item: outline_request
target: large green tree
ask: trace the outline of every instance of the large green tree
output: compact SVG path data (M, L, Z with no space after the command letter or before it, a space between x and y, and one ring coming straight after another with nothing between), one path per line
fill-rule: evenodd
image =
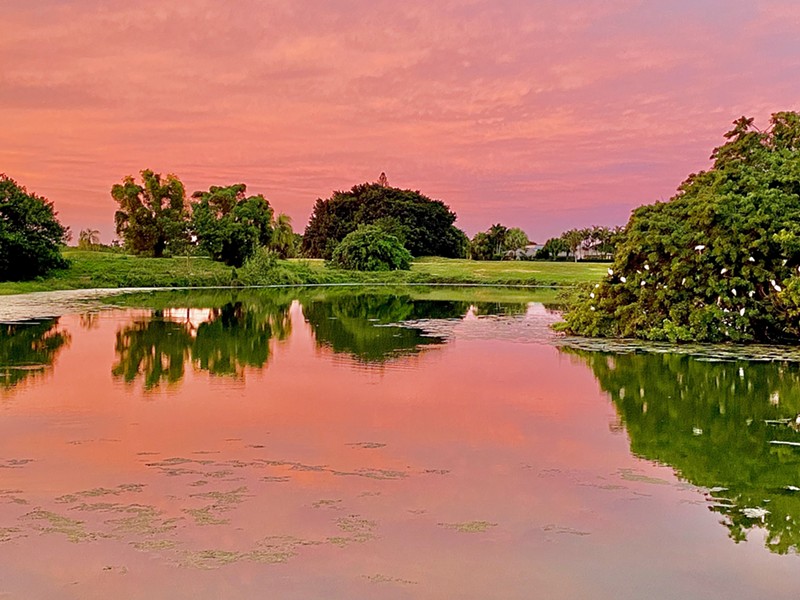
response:
M4 174L0 174L0 280L26 280L45 274L53 268L67 268L67 263L60 253L59 247L66 242L68 231L57 219L52 203L45 198L31 193Z
M773 114L770 127L762 131L754 128L752 119L741 117L725 135L727 142L712 153L713 165L709 170L689 176L672 199L635 209L624 231L619 235L614 262L606 279L583 292L566 315L566 330L582 335L632 337L681 341L797 341L800 334L800 115L792 111Z
M237 267L242 265L247 258L251 256L259 245L268 246L273 238L273 211L264 195L246 196L246 184L242 183L224 187L213 186L207 191L198 191L194 193L192 226L198 238L199 245L215 259Z
M160 257L167 253L176 254L186 247L189 215L185 195L185 189L179 178L171 173L164 177L148 169L140 172L142 183L138 184L132 176L126 176L121 183L113 185L110 193L119 206L115 214L116 233L123 238L126 249L135 254Z
M399 189L380 183L365 183L355 186L349 191L336 191L330 198L317 200L303 238L303 251L307 256L330 258L335 247L348 234L356 230L359 225L376 224L399 238L413 256L433 255L449 257L462 257L466 255L466 235L454 226L456 215L442 201L430 199L417 191Z

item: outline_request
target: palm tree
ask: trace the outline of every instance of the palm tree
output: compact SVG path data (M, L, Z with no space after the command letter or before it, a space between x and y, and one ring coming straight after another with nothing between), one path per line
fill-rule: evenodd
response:
M86 228L80 231L79 236L78 246L80 249L89 250L100 244L100 233L98 230Z
M285 214L281 213L276 216L273 229L272 240L270 245L271 249L278 253L281 258L288 258L293 254L294 234L291 223L291 218Z

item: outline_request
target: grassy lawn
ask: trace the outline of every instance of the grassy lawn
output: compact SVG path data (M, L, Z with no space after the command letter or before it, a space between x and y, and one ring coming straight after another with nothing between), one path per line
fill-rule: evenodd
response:
M594 263L540 262L505 261L496 262L435 258L423 258L414 262L411 271L400 271L381 273L368 273L345 271L330 268L321 260L296 259L279 262L273 269L254 277L206 258L190 257L151 259L119 254L69 249L63 255L72 263L69 269L54 272L51 276L28 282L0 282L0 295L42 291L93 288L142 287L197 287L254 284L296 284L373 283L398 284L429 283L568 286L582 282L599 280L606 271L606 265Z

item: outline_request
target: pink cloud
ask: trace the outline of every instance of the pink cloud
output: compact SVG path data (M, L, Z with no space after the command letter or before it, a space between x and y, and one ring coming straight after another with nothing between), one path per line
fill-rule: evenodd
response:
M96 227L110 240L114 207L107 190L123 176L147 167L180 175L190 190L242 180L303 226L316 198L387 172L392 184L419 189L450 204L470 234L497 221L524 227L537 240L559 233L564 227L623 222L632 206L670 196L687 173L707 167L708 156L734 118L747 113L763 124L773 111L795 108L800 14L787 1L729 2L583 2L573 9L542 2L445 2L436 4L348 1L334 5L316 1L222 4L208 0L101 4L85 0L34 9L14 0L6 11L0 75L0 162L4 171L54 201L63 219L75 229Z

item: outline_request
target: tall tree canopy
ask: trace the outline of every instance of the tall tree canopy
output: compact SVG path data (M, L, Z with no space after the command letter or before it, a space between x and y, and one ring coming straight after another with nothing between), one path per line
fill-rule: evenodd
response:
M246 196L246 185L242 183L225 187L213 186L207 191L198 191L194 193L192 226L197 235L199 245L215 259L237 267L242 265L247 258L251 256L259 245L268 246L273 238L273 211L269 203L262 195Z
M188 214L184 186L175 175L169 174L164 178L150 169L141 171L142 184L137 184L132 176L126 176L121 184L112 185L111 196L120 205L115 215L116 233L123 238L126 247L131 253L159 257L167 253L176 253L183 248L187 240Z
M309 256L330 258L335 247L346 235L356 230L359 225L375 224L399 238L413 256L433 255L449 257L464 257L466 252L467 239L464 233L453 225L457 217L442 201L429 199L418 191L395 188L379 182L356 185L349 192L336 191L329 199L317 199L303 238L303 252Z
M31 193L4 174L0 174L0 280L21 280L32 279L55 268L65 268L67 263L60 253L59 246L65 242L69 232L57 219L52 203L44 198Z
M796 341L800 335L800 115L792 111L773 114L769 128L761 132L753 126L753 120L744 117L734 122L734 128L724 135L728 141L712 152L713 168L688 177L671 200L637 208L619 239L616 256L608 277L591 289L587 289L566 315L566 330L582 335L634 337L686 341Z

